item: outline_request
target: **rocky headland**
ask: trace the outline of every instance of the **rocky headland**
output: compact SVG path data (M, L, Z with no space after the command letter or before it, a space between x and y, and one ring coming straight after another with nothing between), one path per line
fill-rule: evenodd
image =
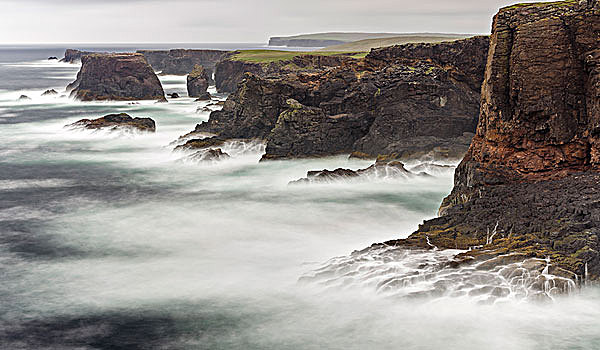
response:
M71 63L75 63L80 62L82 57L86 55L98 53L96 52L82 51L74 49L66 49L64 56L60 61L60 62Z
M82 56L82 66L75 81L67 86L67 90L71 92L71 96L83 101L104 100L165 100L164 93L161 83L151 67L142 54L120 53L118 54L90 54Z
M440 217L425 222L407 239L386 242L385 245L419 249L460 249L469 251L456 256L451 266L465 265L492 258L499 264L525 261L532 258L544 259L550 263L537 266L539 275L551 274L565 277L579 283L600 279L600 126L600 43L597 36L600 31L600 4L596 1L561 1L563 2L521 4L504 8L495 16L483 86L479 121L476 134L466 155L456 170L454 190L441 204Z
M305 71L295 68L290 72L279 70L279 74L245 73L243 81L226 102L222 110L211 113L209 121L196 126L195 133L214 133L223 138L253 138L267 141L267 152L263 159L324 156L359 151L374 159L381 154L395 154L401 158L421 157L427 155L443 158L461 158L467 150L476 128L479 111L480 87L484 75L489 39L485 37L475 37L470 39L434 44L415 44L373 50L364 58L317 56L297 57L309 67L320 65L321 69ZM231 58L219 64L252 66L252 63L237 63ZM216 76L219 85L219 72L224 70L218 66Z
M202 66L206 71L209 78L209 82L212 83L212 77L217 63L229 55L230 51L212 50L178 49L172 49L170 50L138 50L137 52L143 54L149 63L155 71L159 71L163 74L174 75L186 75L191 72L195 66Z
M156 132L156 125L154 120L150 118L132 117L125 113L120 113L118 114L110 114L100 118L94 119L83 119L67 126L72 128L99 129L103 129L107 128L113 130L126 128L130 128L146 132Z

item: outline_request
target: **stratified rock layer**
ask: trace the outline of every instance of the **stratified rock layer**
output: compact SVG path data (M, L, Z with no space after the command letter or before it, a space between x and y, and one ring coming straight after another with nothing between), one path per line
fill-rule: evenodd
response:
M597 1L522 4L503 9L495 16L488 60L482 92L481 111L477 132L467 154L456 171L454 190L444 201L440 210L441 217L424 223L419 230L407 239L388 243L425 248L434 245L440 248L475 248L458 259L465 262L483 256L511 254L526 257L550 258L552 270L579 280L600 278L600 185L598 137L600 133L599 57L600 5Z
M244 81L228 99L222 111L213 112L208 122L197 126L196 131L216 133L225 138L260 138L268 141L265 159L293 157L311 157L359 151L373 156L396 153L405 158L418 157L429 154L442 158L460 158L466 152L476 127L479 109L480 89L488 48L488 37L476 37L466 40L435 44L417 44L373 50L365 59L345 59L336 67L308 73L298 70L293 73L265 76L246 73Z
M164 99L164 91L157 76L141 54L90 54L82 57L82 66L75 81L66 88L72 91L70 95L82 101L103 100L155 100Z

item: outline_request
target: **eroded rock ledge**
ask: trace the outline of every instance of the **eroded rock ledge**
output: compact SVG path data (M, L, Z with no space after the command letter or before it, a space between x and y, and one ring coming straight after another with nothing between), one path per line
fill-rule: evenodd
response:
M261 77L255 74L247 74L237 90L228 99L222 111L213 112L208 122L198 125L194 131L201 133L215 133L224 138L259 138L267 141L267 152L264 159L275 159L293 157L311 157L359 151L372 156L395 153L404 158L418 157L430 154L440 158L461 158L467 150L476 127L479 109L480 87L484 71L489 39L485 37L475 37L470 39L438 44L416 44L373 50L366 58L346 60L336 67L315 72L296 71L291 73Z
M600 77L598 68L600 20L600 4L596 1L564 1L553 3L538 3L517 5L502 9L495 17L486 72L482 92L481 113L476 135L467 154L456 170L454 190L442 203L439 218L427 221L406 240L391 241L386 244L421 248L472 249L457 257L457 264L497 255L510 259L530 257L550 258L551 271L579 281L600 279L600 178L599 167Z

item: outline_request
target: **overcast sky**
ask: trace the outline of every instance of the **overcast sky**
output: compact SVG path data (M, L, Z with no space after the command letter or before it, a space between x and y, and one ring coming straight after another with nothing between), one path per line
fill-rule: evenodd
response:
M179 42L201 43L218 42L266 42L270 36L329 31L489 33L493 14L502 6L521 1L493 0L170 0L0 0L0 43L112 43Z

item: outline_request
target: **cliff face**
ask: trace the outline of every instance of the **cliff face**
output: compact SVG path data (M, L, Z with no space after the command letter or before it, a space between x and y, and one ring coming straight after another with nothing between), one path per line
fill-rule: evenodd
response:
M230 138L255 137L267 140L267 159L290 157L303 157L359 151L373 155L398 153L405 158L421 156L433 152L436 156L459 158L466 152L477 123L481 77L475 75L483 71L488 47L488 37L476 37L458 42L412 45L408 48L397 47L375 50L364 59L359 60L346 58L336 67L308 73L301 70L292 73L263 77L248 73L236 92L230 96L222 111L212 113L209 122L197 126L196 131L213 132ZM302 108L289 108L288 99L294 99ZM466 60L468 56L477 67L470 67ZM305 63L308 68L317 63L322 62ZM312 56L310 60L325 60ZM446 49L451 53L441 55Z
M87 55L95 53L93 52L81 51L73 49L66 49L64 57L59 62L74 63L81 61L82 56Z
M197 66L187 75L186 82L188 94L189 97L198 97L207 93L207 89L209 86L209 81L210 79L205 69L201 66Z
M68 86L66 90L71 90L71 96L84 101L101 100L153 100L164 99L164 92L157 76L141 54L90 54L82 57L82 66L75 81Z
M251 73L258 76L263 76L281 75L289 73L308 72L316 72L340 66L345 62L351 62L353 58L346 56L331 56L309 55L302 55L296 56L289 60L283 60L272 62L259 63L236 59L234 51L231 57L218 62L215 69L215 79L216 87L219 92L224 92L231 93L235 92L239 85L244 79L246 73Z
M480 116L476 134L467 154L456 171L454 188L440 208L441 217L426 222L408 239L387 243L425 248L431 244L441 248L474 249L456 258L462 262L476 260L481 256L498 256L513 259L528 257L550 259L551 271L576 280L600 278L600 196L600 183L598 142L600 114L598 107L599 89L598 61L600 49L600 4L596 1L565 1L554 3L538 3L518 5L502 9L495 17L482 93Z
M143 54L154 70L163 72L161 74L180 75L186 75L192 71L196 65L200 65L206 70L211 82L214 70L217 63L228 55L229 51L213 50L174 49L170 50L138 50L137 52Z

